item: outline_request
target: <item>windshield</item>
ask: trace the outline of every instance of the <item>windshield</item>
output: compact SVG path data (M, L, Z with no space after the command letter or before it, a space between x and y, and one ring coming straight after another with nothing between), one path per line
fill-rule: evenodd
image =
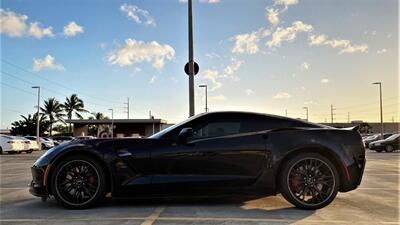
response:
M394 134L392 135L385 140L391 141L394 140L400 136L400 134Z
M203 114L198 114L198 115L191 117L179 123L178 123L156 133L149 137L150 138L154 139L158 139L162 138L163 135L167 133L182 125L191 121L197 118Z

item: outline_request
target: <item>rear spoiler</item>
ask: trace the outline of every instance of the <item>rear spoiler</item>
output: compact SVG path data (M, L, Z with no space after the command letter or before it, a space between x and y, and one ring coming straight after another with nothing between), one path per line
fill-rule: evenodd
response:
M343 130L349 130L354 131L358 131L359 127L360 126L352 126L354 127L340 128Z

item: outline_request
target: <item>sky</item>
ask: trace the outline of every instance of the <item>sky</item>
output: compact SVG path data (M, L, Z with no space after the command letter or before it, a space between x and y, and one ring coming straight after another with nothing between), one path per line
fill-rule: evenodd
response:
M208 104L211 111L229 110L252 111L301 118L306 118L305 106L309 108L309 120L316 122L331 121L331 104L334 109L334 122L346 122L350 119L371 122L379 121L379 86L370 84L377 81L382 82L383 91L384 121L399 121L398 14L399 6L397 0L251 0L193 0L195 59L200 66L200 72L195 78L196 113L204 112L204 89L197 87L201 84L208 84ZM183 0L128 0L118 1L70 0L66 1L36 0L2 0L1 8L1 128L9 128L11 123L24 115L35 112L37 93L31 86L41 86L41 105L46 98L54 97L61 102L74 93L84 100L85 108L91 112L102 112L110 117L110 108L114 108L114 118L127 118L125 103L130 97L130 118L148 118L150 110L155 117L174 123L188 118L188 78L182 69L188 60L187 21L187 2Z

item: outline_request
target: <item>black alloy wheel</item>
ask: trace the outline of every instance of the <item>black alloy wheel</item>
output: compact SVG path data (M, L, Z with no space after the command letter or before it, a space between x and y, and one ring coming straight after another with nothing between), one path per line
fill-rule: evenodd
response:
M308 209L317 209L325 206L332 202L338 192L339 182L338 172L332 163L324 157L318 154L310 153L306 154L300 155L291 160L287 163L283 172L281 175L280 184L282 195L290 202L299 208Z
M106 192L106 177L104 170L98 162L86 156L76 156L67 158L60 163L54 171L52 178L52 190L53 194L57 200L59 202L66 207L76 209L86 208L91 206L105 196Z

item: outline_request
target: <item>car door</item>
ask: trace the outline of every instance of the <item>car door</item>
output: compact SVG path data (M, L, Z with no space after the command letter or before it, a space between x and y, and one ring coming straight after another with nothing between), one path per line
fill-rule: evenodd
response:
M194 136L189 138L185 144L180 144L174 143L168 148L153 150L151 158L154 172L153 183L166 183L175 184L179 183L194 184L199 186L243 185L251 184L259 174L265 154L265 148L263 135L258 133L244 132L242 130L246 121L239 116L224 114L211 114L187 124L193 129ZM183 126L178 128L182 130Z

